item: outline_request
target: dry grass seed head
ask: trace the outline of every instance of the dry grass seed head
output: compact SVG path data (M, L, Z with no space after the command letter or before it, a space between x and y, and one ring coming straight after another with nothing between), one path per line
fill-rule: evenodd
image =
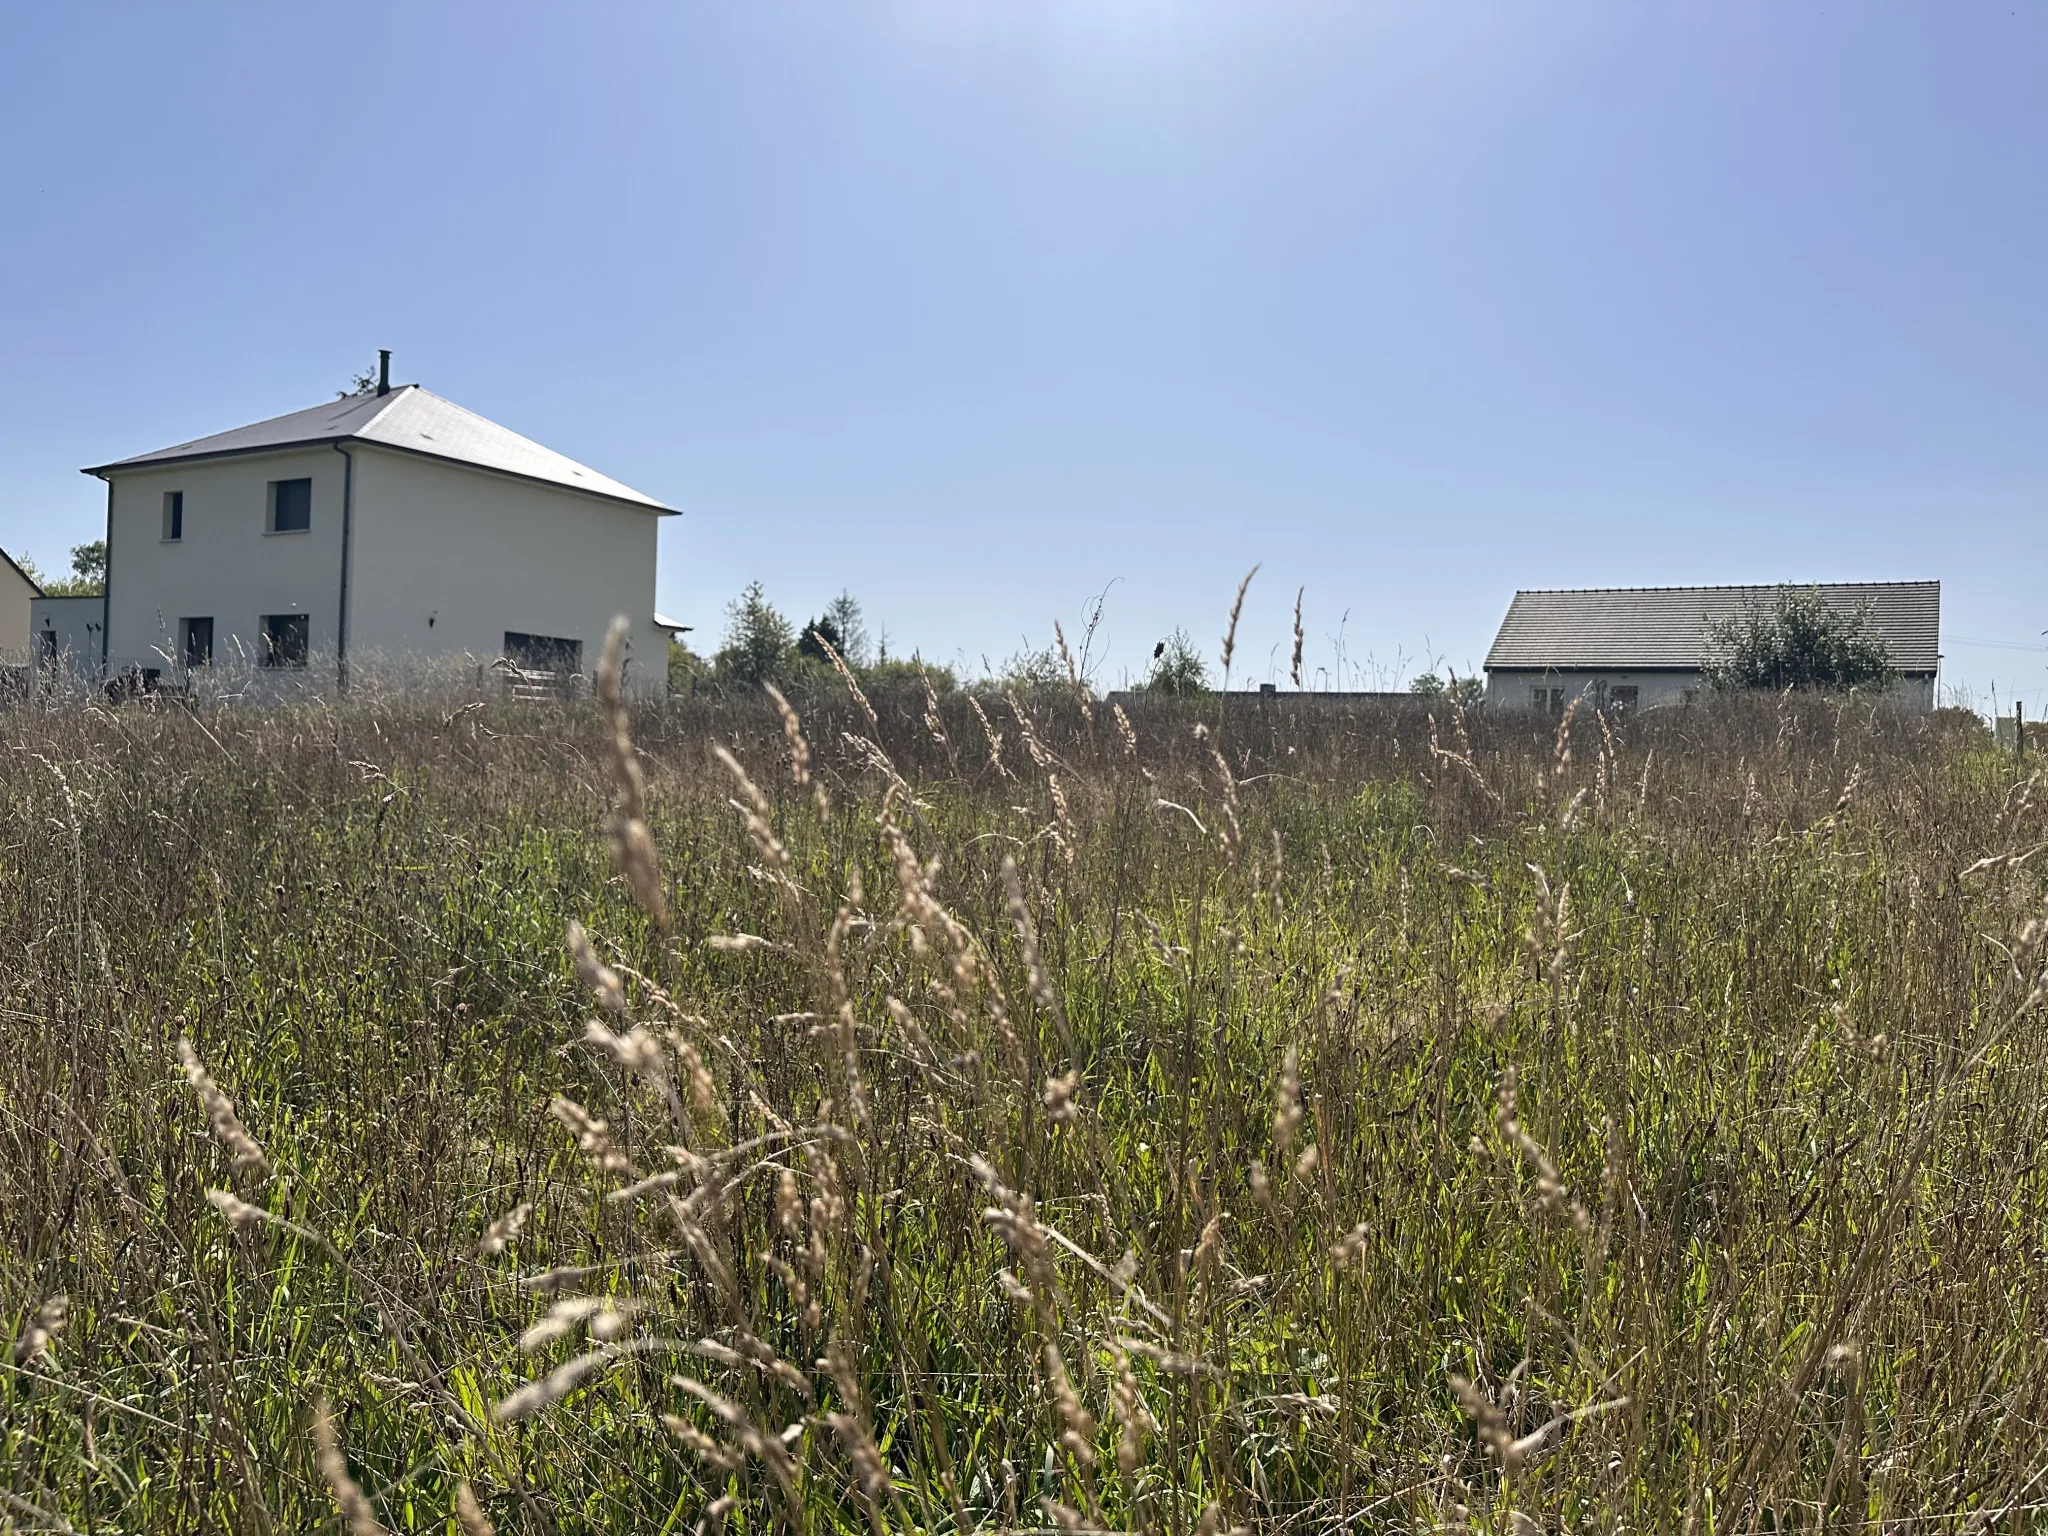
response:
M580 1151L601 1172L610 1174L630 1171L630 1162L610 1140L608 1122L592 1115L579 1104L557 1094L550 1102L550 1112L575 1136Z
M541 1379L524 1386L497 1403L491 1410L493 1420L500 1423L518 1422L558 1402L608 1365L612 1357L608 1350L598 1349L572 1358Z
M14 1343L11 1356L16 1365L26 1367L47 1357L51 1343L64 1332L68 1318L68 1296L59 1292L42 1303L28 1326Z
M237 1173L261 1174L268 1171L263 1150L240 1122L233 1101L209 1074L187 1038L180 1036L177 1048L183 1072L200 1099L215 1135L231 1155L230 1169Z
M467 1479L458 1483L456 1499L456 1516L464 1536L495 1536L495 1529L482 1510Z
M489 1225L478 1245L478 1253L483 1256L495 1256L502 1253L518 1236L534 1208L531 1203L521 1203Z
M1226 685L1232 669L1236 640L1243 604L1250 584L1261 565L1255 564L1242 579L1233 602L1226 634L1223 640L1221 654L1221 665Z
M312 1423L317 1467L330 1490L352 1536L386 1536L385 1528L376 1516L369 1498L350 1475L327 1400L322 1398L314 1404Z
M619 973L600 961L587 932L581 923L573 919L567 924L566 943L579 977L598 999L599 1005L612 1014L622 1016L626 1013L627 1003Z

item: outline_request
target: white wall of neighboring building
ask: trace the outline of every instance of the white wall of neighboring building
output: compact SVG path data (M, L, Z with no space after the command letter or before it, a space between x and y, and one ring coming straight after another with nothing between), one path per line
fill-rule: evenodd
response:
M1487 673L1486 702L1495 709L1528 709L1538 707L1534 689L1561 690L1565 701L1581 697L1592 703L1610 696L1615 687L1636 688L1636 711L1684 702L1687 695L1704 687L1699 671L1546 671L1495 669ZM1902 677L1886 695L1889 701L1905 709L1925 712L1934 706L1934 679L1930 676Z
M37 597L31 601L29 650L31 673L38 686L45 688L88 688L99 680L103 600L100 596Z
M310 651L332 659L337 641L344 460L328 447L154 466L111 476L112 491L107 658L110 675L155 667L167 677L181 668L179 621L190 616L212 618L214 659L222 664L254 665L262 654L261 617L301 612L309 617ZM299 478L312 479L310 528L303 532L267 533L270 482ZM184 492L182 538L174 542L163 539L163 497L169 491Z
M578 641L581 671L593 672L613 616L630 616L627 680L638 692L666 690L666 635L653 626L659 514L649 509L397 451L350 444L356 462L349 640L351 670L402 658L462 656L486 663L503 655L507 631Z
M108 675L156 668L167 682L182 673L181 619L210 617L216 669L253 668L263 653L262 616L303 612L309 619L309 667L296 678L313 687L333 683L341 634L343 505L346 474L353 459L347 646L351 679L405 674L423 660L483 667L502 656L507 631L576 640L582 671L593 671L614 614L631 617L628 680L640 692L666 689L666 635L653 626L658 513L577 492L358 442L345 446L260 453L112 473ZM294 533L267 533L270 483L297 478L312 480L310 529ZM183 492L182 537L163 538L164 495Z

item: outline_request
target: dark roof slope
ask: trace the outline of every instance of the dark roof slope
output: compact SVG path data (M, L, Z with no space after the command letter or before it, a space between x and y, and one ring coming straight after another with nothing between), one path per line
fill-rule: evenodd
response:
M354 396L87 470L87 474L102 475L187 461L352 441L387 447L573 489L662 512L670 510L643 494L416 385L404 385L385 394Z
M1535 591L1517 591L1485 663L1486 670L1697 669L1705 663L1709 625L1739 614L1747 604L1771 605L1780 588L1762 585ZM1934 673L1939 661L1939 581L1814 584L1810 587L1837 608L1852 609L1866 602L1890 650L1893 666L1905 673Z

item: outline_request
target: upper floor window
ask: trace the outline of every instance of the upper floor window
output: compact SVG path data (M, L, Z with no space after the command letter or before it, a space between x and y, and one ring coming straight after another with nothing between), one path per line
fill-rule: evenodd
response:
M162 500L162 540L167 541L177 541L182 539L183 509L183 491L165 491Z
M310 527L311 497L312 482L310 477L269 482L267 531L273 533L308 531Z

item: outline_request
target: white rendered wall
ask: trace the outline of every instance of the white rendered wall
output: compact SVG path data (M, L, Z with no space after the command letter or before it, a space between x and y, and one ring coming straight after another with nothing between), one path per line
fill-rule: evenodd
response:
M113 676L138 666L162 669L167 677L180 668L179 619L210 616L214 623L214 656L220 664L252 664L262 655L260 618L268 614L306 613L309 617L311 668L333 656L337 637L344 460L326 447L213 460L114 474L107 658ZM311 528L299 533L266 533L269 482L297 478L312 479ZM162 501L166 491L184 492L183 538L173 543L162 539Z
M593 672L614 614L630 617L627 681L639 692L665 691L667 636L653 626L659 515L650 510L394 451L351 444L357 466L348 645L351 669L366 674L413 657L463 658L484 665L502 656L507 631L580 641L582 671Z
M637 691L658 692L666 687L666 635L653 627L658 514L589 496L395 451L350 443L354 466L347 648L352 676L405 675L407 664L430 660L484 666L501 656L507 630L579 640L584 671L593 670L614 613L632 618L627 676ZM217 668L246 671L261 657L261 616L305 612L309 619L309 668L269 675L273 684L332 685L339 635L345 456L329 446L124 472L114 476L108 658L110 674L155 667L168 679L181 670L179 620L212 617ZM311 528L303 533L266 533L269 483L303 476L312 480ZM183 537L174 543L162 539L163 495L184 492Z
M1636 710L1683 703L1687 691L1704 689L1699 672L1564 671L1548 672L1500 670L1488 672L1486 698L1489 707L1511 710L1531 708L1533 688L1562 689L1566 700L1583 697L1589 702L1600 697L1603 689L1631 686L1638 688ZM1934 679L1926 675L1901 678L1885 697L1900 708L1918 713L1934 708Z
M29 645L32 670L40 686L56 688L88 688L96 683L100 675L100 642L103 619L103 599L96 596L34 598L31 603L31 629Z

